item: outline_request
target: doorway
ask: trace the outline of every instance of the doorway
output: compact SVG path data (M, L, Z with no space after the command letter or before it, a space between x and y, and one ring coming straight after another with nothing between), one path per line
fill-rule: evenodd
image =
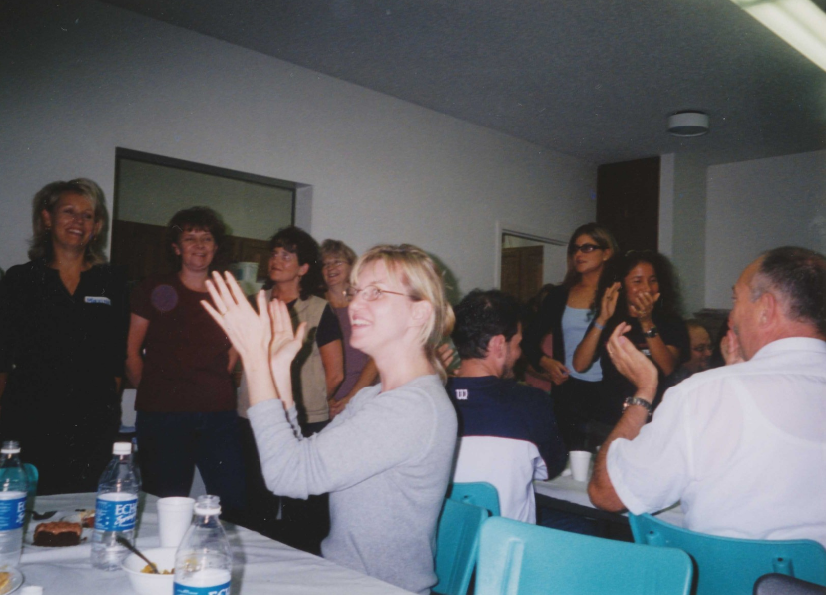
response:
M567 257L566 242L508 231L501 234L500 287L502 291L516 298L523 304L537 295L542 287L549 283L560 284L567 269Z

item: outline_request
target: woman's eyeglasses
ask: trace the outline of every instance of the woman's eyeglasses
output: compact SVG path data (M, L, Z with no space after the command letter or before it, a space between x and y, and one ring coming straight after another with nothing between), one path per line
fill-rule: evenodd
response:
M275 249L271 252L270 257L272 259L280 260L283 262L290 262L296 258L296 254L290 252L286 250L279 249Z
M348 301L353 301L361 293L364 300L370 302L377 300L384 294L399 295L399 296L410 297L409 295L403 293L386 290L383 290L374 285L370 285L362 289L352 286L348 287L345 293L345 295Z
M322 269L334 269L341 266L346 263L341 260L332 260L328 261L322 261Z
M580 251L585 254L590 253L596 250L604 250L601 246L591 243L586 243L579 245L572 245L569 249L569 254L574 255Z

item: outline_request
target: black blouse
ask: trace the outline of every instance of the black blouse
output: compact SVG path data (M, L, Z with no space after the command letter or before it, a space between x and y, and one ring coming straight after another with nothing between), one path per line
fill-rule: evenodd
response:
M70 294L62 282L58 271L49 267L42 260L11 267L0 283L0 371L10 374L3 397L3 412L8 411L8 406L20 405L29 410L43 405L62 409L115 399L115 377L123 377L129 319L125 277L119 269L108 265L97 265L83 273L74 295Z
M625 336L650 358L647 341L638 320L630 317L626 318L615 316L606 326L601 335L597 355L600 360L603 373L603 399L600 420L612 424L616 423L621 416L625 398L635 395L636 390L635 386L617 370L607 352L607 343L613 331L620 322L627 322L632 328ZM663 342L668 346L676 347L681 352L676 367L690 358L690 341L685 323L679 316L659 314L655 308L653 321ZM658 368L659 383L654 405L657 406L667 385L663 372Z

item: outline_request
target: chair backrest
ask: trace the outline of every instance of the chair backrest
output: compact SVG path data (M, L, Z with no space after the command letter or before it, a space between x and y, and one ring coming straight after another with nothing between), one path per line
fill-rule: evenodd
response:
M653 595L688 594L691 586L692 567L690 557L680 550L668 548L648 548L640 545L571 533L497 517L487 520L482 528L477 566L475 595L517 595L539 593L546 595L576 593L649 594Z
M500 516L499 496L496 487L489 483L485 482L474 482L470 483L452 483L449 489L448 498L453 500L470 504L484 508L488 510L492 516Z
M753 591L753 595L826 595L826 586L822 586L785 575L774 573L761 576L755 583Z
M629 513L629 518L636 543L642 544L678 548L688 553L694 561L697 588L696 595L729 594L751 594L756 580L761 576L770 573L784 574L826 586L826 550L819 543L809 540L791 540L787 541L739 539L702 534L666 523L647 514L637 516Z
M480 528L489 515L488 511L480 507L452 500L446 498L437 528L436 553L435 565L438 582L432 591L445 595L465 595L474 569L478 550Z

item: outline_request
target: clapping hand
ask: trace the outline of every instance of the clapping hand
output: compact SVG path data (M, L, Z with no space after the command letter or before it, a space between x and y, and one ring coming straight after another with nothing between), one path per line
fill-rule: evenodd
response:
M603 326L613 315L615 311L622 283L616 282L610 286L607 287L601 299L600 316L599 314L601 320L597 321Z
M263 291L257 295L258 313L253 309L244 293L231 273L226 272L224 279L217 271L212 273L212 279L206 281L207 288L212 298L213 304L205 300L201 302L203 306L224 331L241 357L246 370L266 363L268 350L272 337L271 327Z
M269 359L271 372L277 388L282 396L282 401L285 388L291 386L291 366L292 362L302 346L307 326L306 322L302 322L294 332L291 319L285 303L277 299L271 301L269 305L269 315L272 338L269 347Z
M631 316L640 320L651 320L653 311L654 305L660 296L660 292L653 295L649 292L640 292L629 297L629 311Z
M294 333L286 304L277 300L267 303L265 293L261 290L256 297L258 312L253 309L234 277L228 271L223 278L215 271L211 280L207 280L207 287L214 304L202 300L203 306L224 331L241 357L251 386L275 388L286 408L293 404L290 373L290 365L302 344L307 325L303 322ZM251 389L251 401L256 401L263 397L268 391Z
M651 360L638 350L628 338L624 336L631 328L627 323L620 323L611 335L607 347L608 353L619 372L638 388L638 396L652 402L655 394L658 382L658 372Z
M734 333L733 329L729 329L721 341L721 352L726 365L730 365L745 362L737 335Z

